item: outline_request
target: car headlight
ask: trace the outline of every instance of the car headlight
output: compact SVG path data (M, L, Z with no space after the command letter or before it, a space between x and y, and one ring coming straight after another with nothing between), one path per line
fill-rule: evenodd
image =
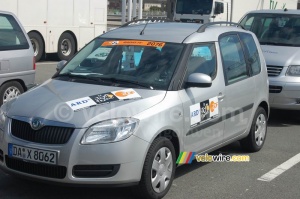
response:
M286 74L288 76L300 76L300 66L298 65L291 65L293 66L289 66L289 67Z
M82 138L81 143L82 144L99 144L115 142L123 140L131 136L136 130L138 126L139 121L138 119L130 118L120 118L118 119L114 119L101 122L93 125L87 130Z
M4 131L5 124L6 118L6 114L2 109L1 107L0 109L0 130Z

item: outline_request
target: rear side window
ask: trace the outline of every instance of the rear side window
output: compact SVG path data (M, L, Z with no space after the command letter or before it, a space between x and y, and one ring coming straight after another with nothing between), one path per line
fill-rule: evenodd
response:
M248 63L250 64L252 71L253 75L255 75L259 74L261 70L260 59L257 47L255 42L252 36L252 35L244 33L243 33L239 35L241 36L240 37L243 42L244 43L249 54Z
M231 84L244 79L248 77L248 72L244 54L243 51L239 38L237 35L228 35L223 37L222 37L219 42L220 42L220 46L223 63L227 84Z
M29 49L29 45L23 32L16 20L15 20L13 16L5 14L0 14L0 49L1 51L8 50Z

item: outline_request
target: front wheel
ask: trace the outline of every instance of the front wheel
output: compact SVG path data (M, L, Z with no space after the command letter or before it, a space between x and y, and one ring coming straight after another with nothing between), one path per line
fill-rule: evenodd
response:
M69 33L63 33L60 37L58 43L58 57L62 60L68 60L74 55L76 50L75 41L74 37Z
M265 109L259 106L255 114L249 134L247 137L240 141L241 146L245 149L250 152L255 152L260 151L263 146L265 142L267 131L267 115Z
M140 183L137 187L134 187L134 192L138 198L153 199L158 199L162 198L166 195L170 188L174 177L176 165L175 162L176 157L175 156L175 150L173 145L169 139L162 137L158 137L160 138L155 139L150 147L145 160Z

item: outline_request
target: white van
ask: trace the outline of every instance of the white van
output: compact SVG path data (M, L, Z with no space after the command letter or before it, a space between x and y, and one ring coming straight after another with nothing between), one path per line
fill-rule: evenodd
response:
M247 13L239 23L247 29L255 33L260 43L266 60L270 86L269 85L270 99L269 103L272 108L296 110L300 110L300 10L289 10L286 9L282 10L260 10Z

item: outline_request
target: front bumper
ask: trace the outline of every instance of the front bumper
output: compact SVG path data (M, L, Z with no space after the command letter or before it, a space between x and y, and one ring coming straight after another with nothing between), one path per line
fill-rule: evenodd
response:
M273 90L277 93L272 93L270 89L269 101L271 108L279 109L296 110L300 110L300 82L295 83L285 82L270 81L270 88L272 88L277 88Z
M4 133L0 129L0 168L9 173L20 175L32 179L50 182L56 182L64 184L98 185L119 185L140 182L144 159L149 146L149 143L135 136L132 136L125 140L115 143L91 145L81 145L80 141L86 129L75 129L70 139L66 144L58 145L40 144L29 142L16 138L9 133ZM58 156L57 165L51 166L41 163L25 161L20 159L12 158L8 156L8 144L10 143L21 146L45 150L56 151L58 152ZM107 175L104 177L95 177L93 174L95 167L102 169L112 168L109 166L114 166L115 171L111 175ZM79 175L74 172L75 168L80 168L88 173L88 174ZM56 174L60 172L58 177L48 176L53 173ZM91 168L91 172L87 170Z

